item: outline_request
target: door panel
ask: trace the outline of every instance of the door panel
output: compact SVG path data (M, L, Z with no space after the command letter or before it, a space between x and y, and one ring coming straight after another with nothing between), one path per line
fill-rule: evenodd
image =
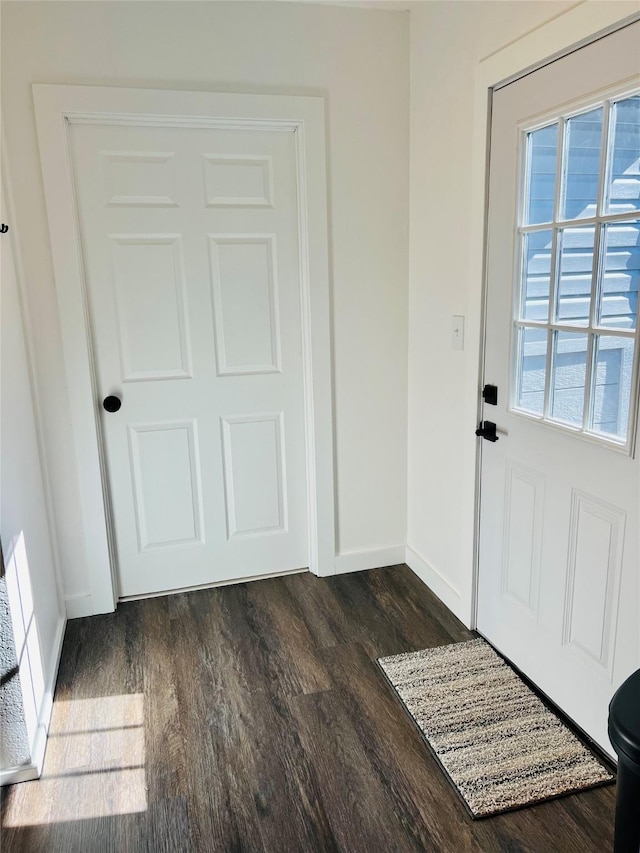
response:
M230 537L286 530L286 518L288 509L283 462L283 423L281 413L242 417L223 420L223 440L225 463L226 507ZM262 487L259 491L255 489L255 479L260 481Z
M502 590L528 611L533 618L537 618L540 580L544 507L545 477L539 472L534 471L508 460L505 474L504 535L502 569Z
M478 629L605 749L611 750L607 735L607 706L617 686L640 665L638 518L640 514L640 464L629 451L633 443L633 384L638 382L635 322L638 271L636 237L640 175L640 124L636 120L636 93L640 88L640 24L630 25L495 92L493 108L489 200L488 273L485 381L499 386L498 405L485 408L484 416L498 423L498 442L483 442L482 455Z
M278 372L280 368L280 341L276 281L274 235L256 236L248 234L239 236L209 235L209 242L217 345L218 375L233 375Z
M185 287L182 243L179 235L165 235L122 234L109 235L116 317L116 330L122 367L121 382L144 380L163 380L191 377L190 343L186 322Z
M130 455L134 490L139 552L158 547L195 542L202 543L201 494L201 472L197 463L197 452L194 423L167 423L141 426L129 426Z
M119 412L101 412L117 550L120 596L135 595L307 567L308 563L307 512L295 136L293 132L123 125L72 124L69 129L99 394L121 397Z

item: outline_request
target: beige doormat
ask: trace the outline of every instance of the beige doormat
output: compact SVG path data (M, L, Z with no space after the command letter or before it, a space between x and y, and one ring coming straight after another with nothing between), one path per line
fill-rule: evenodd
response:
M483 639L476 640L378 659L378 663L423 734L445 772L460 794L474 818L484 817L611 782L614 777L601 763Z

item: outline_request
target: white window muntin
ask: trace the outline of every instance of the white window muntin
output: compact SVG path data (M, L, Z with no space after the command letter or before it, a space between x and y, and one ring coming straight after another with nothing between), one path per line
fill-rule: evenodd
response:
M509 399L508 412L610 447L633 454L638 404L638 382L640 370L638 317L635 330L602 326L599 314L604 258L601 245L607 223L640 223L640 209L611 213L606 212L611 187L612 149L612 107L617 103L640 94L640 87L629 88L628 84L602 94L596 101L593 97L572 104L568 109L554 112L518 126L519 152L517 214L517 231L515 249L512 338ZM626 440L591 428L595 395L593 372L596 342L606 337L632 340L635 344L631 382ZM594 215L571 218L561 218L567 161L567 142L566 125L569 119L603 108L596 211ZM559 242L566 228L594 228L594 238L588 323L581 325L559 321L558 316ZM553 350L555 337L562 332L579 333L587 337L586 368L582 425L570 424L551 416L551 398L553 386ZM530 133L558 124L553 210L553 217L547 221L525 224L525 207L530 194L529 182L531 149L527 142ZM523 304L525 300L524 267L526 260L523 249L527 235L550 230L552 237L549 278L548 313L546 320L524 319ZM523 329L539 329L547 332L543 412L539 415L516 405L521 381L520 339Z

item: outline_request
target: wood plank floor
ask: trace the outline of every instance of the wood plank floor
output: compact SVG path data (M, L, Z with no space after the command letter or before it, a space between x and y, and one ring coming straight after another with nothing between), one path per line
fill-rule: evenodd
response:
M67 628L43 779L4 790L2 850L95 853L206 851L336 851L374 853L392 851L521 851L566 853L611 850L615 787L601 788L482 821L472 822L375 664L375 657L468 639L468 632L405 566L322 579L304 574L122 604L114 614L72 621Z

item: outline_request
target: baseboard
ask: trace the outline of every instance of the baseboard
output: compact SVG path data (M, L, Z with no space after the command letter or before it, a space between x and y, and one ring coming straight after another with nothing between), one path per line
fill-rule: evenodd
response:
M65 600L66 614L68 619L81 618L87 616L94 615L92 604L92 597L89 593L67 597Z
M63 617L59 620L47 671L48 675L41 703L38 723L31 746L31 761L27 764L20 765L0 770L0 786L38 779L42 772L50 723L53 707L53 703L67 620Z
M47 739L51 718L56 685L66 627L66 618L61 618L58 624L49 665L49 675L41 707L38 725L32 749L32 762L36 768L39 777L42 771L46 749Z
M336 574L354 572L401 564L405 562L405 547L400 545L383 548L340 553L335 557Z
M462 618L460 614L461 610L461 596L458 590L438 571L411 548L406 546L405 562L420 579L458 618Z
M38 779L40 775L38 769L34 763L25 764L5 769L0 771L0 787Z

